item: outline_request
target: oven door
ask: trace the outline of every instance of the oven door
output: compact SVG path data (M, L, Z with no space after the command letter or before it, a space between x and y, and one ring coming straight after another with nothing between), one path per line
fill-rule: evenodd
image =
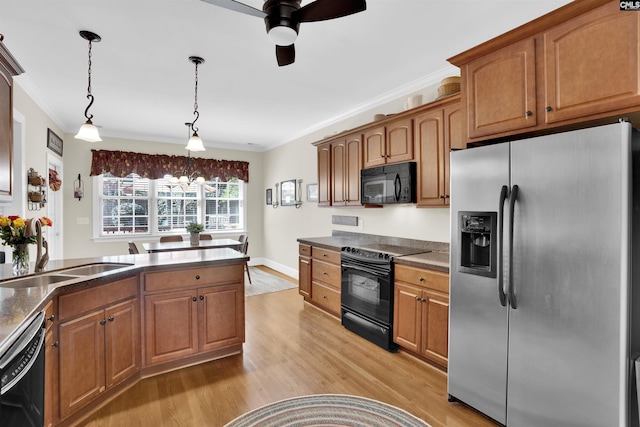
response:
M341 262L342 272L341 279L342 283L341 290L341 304L345 308L386 325L390 325L392 320L392 288L391 284L392 278L392 265L390 261L363 260L342 253Z

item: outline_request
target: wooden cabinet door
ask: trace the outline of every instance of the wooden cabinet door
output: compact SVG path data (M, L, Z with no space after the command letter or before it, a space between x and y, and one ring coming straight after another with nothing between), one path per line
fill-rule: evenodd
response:
M331 143L326 143L317 147L318 165L318 206L331 206Z
M12 117L12 92L10 83L0 76L0 196L12 196L12 168L13 148ZM11 78L9 75L9 82Z
M386 159L386 163L394 163L410 161L414 160L413 127L411 118L406 118L386 124L386 148L385 153Z
M331 198L333 206L344 206L346 201L345 184L346 179L345 175L347 159L346 156L346 140L342 140L331 143L331 167L332 187L331 185L332 193Z
M418 207L431 206L444 206L445 160L444 143L444 117L442 109L436 109L420 114L414 118L416 154L418 162L417 193L417 203Z
M421 298L422 312L422 332L420 353L426 357L444 366L447 366L448 360L448 313L449 301L448 296L427 290L423 290Z
M443 111L444 121L444 139L443 137L444 146L442 154L442 158L444 163L444 183L443 187L444 193L444 203L447 207L450 203L450 151L455 150L466 149L466 142L463 133L463 114L460 102L446 106Z
M421 329L422 316L421 311L422 306L420 297L421 293L421 289L401 283L396 282L394 290L394 342L401 346L417 353L420 351Z
M298 281L299 285L299 294L307 298L311 298L311 258L307 257L299 256L299 277Z
M362 168L362 136L359 134L348 136L345 140L345 149L346 155L345 170L343 179L345 200L345 205L352 206L361 206L360 193L361 188L360 183L360 171Z
M145 311L145 344L146 354L145 361L148 366L181 358L193 354L197 351L197 294L196 290L180 291L149 295L144 297Z
M640 13L619 12L617 3L612 3L601 7L557 26L543 34L544 40L546 122L551 123L640 105L640 67L638 47L640 43Z
M107 322L105 331L106 347L105 361L106 367L106 388L119 383L126 379L138 370L140 365L140 342L138 306L138 299L133 299L116 305L105 310L105 315Z
M463 80L466 84L468 117L468 131L469 139L508 131L536 126L536 86L535 45L534 38L531 37L495 51L468 63L463 69Z
M104 333L105 326L104 311L100 310L60 324L59 329L59 406L60 417L63 418L80 408L105 390L105 344Z
M386 145L385 126L379 126L374 128L366 130L363 136L364 167L365 168L386 164Z
M241 283L202 288L198 290L199 346L200 351L212 350L230 345L243 343L245 339L244 320L244 290Z

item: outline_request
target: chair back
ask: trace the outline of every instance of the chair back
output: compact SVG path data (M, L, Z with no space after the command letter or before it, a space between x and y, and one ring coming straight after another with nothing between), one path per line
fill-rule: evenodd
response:
M200 234L200 240L213 240L212 235L210 234Z
M174 235L170 236L164 236L160 237L160 242L182 242L183 240L182 236L178 235Z
M131 254L138 254L140 253L138 249L136 244L132 241L130 241L128 242L129 252Z
M241 252L246 255L248 251L248 237L247 235L244 239L244 241L242 247L240 251Z

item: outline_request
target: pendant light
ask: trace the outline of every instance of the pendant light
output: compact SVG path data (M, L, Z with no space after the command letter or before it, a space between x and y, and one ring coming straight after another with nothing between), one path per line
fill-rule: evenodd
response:
M92 42L97 42L101 41L101 37L93 32L87 31L80 31L79 33L81 37L89 42L88 59L88 90L87 99L89 99L89 103L85 111L85 116L87 120L80 128L78 134L74 137L89 142L95 142L102 141L99 135L98 130L92 122L93 115L88 114L89 109L94 102L94 98L91 92L91 76L92 54Z
M194 170L190 172L190 166L191 161L190 152L195 150L191 150L187 147L189 151L185 167L182 171L176 171L170 179L169 182L169 186L172 187L179 185L184 193L187 191L190 184L194 182L199 185L205 185L205 178L201 176L198 170ZM188 135L190 134L192 123L188 122L184 124L188 127Z
M204 62L203 58L195 56L190 56L188 60L195 64L195 89L194 112L195 118L191 125L191 130L193 133L189 139L186 149L190 151L205 151L202 140L198 135L198 128L195 127L195 122L199 119L198 104L198 66Z

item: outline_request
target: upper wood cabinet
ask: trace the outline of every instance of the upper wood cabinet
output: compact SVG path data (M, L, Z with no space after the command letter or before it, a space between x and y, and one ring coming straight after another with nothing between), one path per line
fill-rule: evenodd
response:
M331 142L321 144L317 147L318 193L318 206L331 206Z
M640 14L619 10L619 3L607 0L582 0L571 3L505 34L449 59L451 63L461 68L463 105L466 111L465 132L469 142L475 143L483 140L521 134L541 133L562 126L569 127L584 122L603 123L615 121L620 117L640 110Z
M332 194L331 201L333 206L360 206L360 171L362 167L362 138L361 134L353 134L337 141L331 142L331 166Z
M13 192L12 170L13 146L13 137L12 98L12 77L24 73L24 71L2 42L3 38L0 34L0 201L4 202L12 200Z
M462 113L458 95L446 103L433 108L415 116L414 121L415 149L418 168L417 185L417 207L448 206L450 201L449 186L449 154L452 149L464 149L466 145L462 136Z
M364 168L388 164L414 160L413 143L413 132L412 119L409 117L390 122L385 125L372 128L365 131L363 138L364 152Z

